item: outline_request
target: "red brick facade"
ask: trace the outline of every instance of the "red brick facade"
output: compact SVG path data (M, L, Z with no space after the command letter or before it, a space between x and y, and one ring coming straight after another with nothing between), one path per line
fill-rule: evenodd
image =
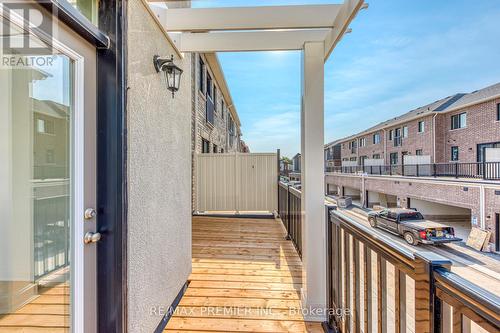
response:
M500 98L492 100L487 101L446 113L431 114L382 129L349 138L341 142L341 157L343 161L355 158L359 166L361 157L373 158L373 154L378 154L385 159L384 164L390 164L390 153L397 153L399 165L402 161L402 154L416 155L418 149L422 155L430 155L431 162L442 163L450 163L452 146L457 146L459 153L459 162L477 162L477 144L500 142L500 123L497 119L497 106L500 102ZM451 129L451 117L466 112L466 127L457 129ZM395 133L396 129L400 129L402 137L403 127L408 127L408 136L401 138L401 146L394 146L395 139L389 140L389 134L391 130ZM373 144L373 137L374 133L380 133L380 144ZM420 121L424 121L424 131L420 133L418 127ZM357 148L350 150L349 142L356 142ZM360 145L364 137L365 146ZM435 144L434 141L434 126L435 128Z

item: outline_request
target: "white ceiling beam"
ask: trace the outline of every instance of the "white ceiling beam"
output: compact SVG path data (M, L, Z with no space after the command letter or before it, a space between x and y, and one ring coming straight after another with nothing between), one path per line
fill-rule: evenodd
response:
M333 28L328 35L325 40L325 61L326 61L335 47L342 38L348 29L351 22L362 7L363 7L364 1L362 0L344 0L344 3L338 13L333 24Z
M171 33L172 38L181 52L227 52L250 51L265 51L288 50L301 50L307 41L312 42L316 41L323 42L325 38L331 29L318 29L314 30L298 30L276 31L255 31L233 32L190 33Z
M179 31L202 31L225 30L250 30L273 29L297 29L320 28L332 28L336 17L342 5L338 4L330 4L326 5L305 5L283 6L239 7L215 8L175 8L166 10L166 28L168 32Z

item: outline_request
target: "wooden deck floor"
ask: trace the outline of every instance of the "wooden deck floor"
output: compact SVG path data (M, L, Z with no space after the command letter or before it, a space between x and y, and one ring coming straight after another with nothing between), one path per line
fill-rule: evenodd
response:
M164 332L323 332L319 323L307 323L296 310L300 310L301 261L291 242L284 240L285 231L280 222L270 219L249 219L193 217L193 268L189 286L176 311Z
M48 287L39 286L38 290L39 296L35 299L12 314L0 315L0 332L5 333L58 333L69 332L70 320L70 310L69 303L70 301L69 284L62 283L57 285Z

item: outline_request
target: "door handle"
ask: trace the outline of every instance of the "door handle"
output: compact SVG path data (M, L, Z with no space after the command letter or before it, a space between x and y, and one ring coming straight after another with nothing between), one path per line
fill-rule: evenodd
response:
M101 234L98 232L87 232L84 236L84 242L85 244L89 244L98 242L101 238Z

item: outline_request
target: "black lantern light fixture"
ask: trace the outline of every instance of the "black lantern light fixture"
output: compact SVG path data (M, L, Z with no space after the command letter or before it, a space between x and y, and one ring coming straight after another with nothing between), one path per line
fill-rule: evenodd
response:
M168 90L172 92L172 97L174 97L175 92L179 90L180 84L180 80L183 70L174 64L173 59L173 54L170 58L162 57L155 55L153 59L154 64L155 68L158 73L163 72L167 87Z

